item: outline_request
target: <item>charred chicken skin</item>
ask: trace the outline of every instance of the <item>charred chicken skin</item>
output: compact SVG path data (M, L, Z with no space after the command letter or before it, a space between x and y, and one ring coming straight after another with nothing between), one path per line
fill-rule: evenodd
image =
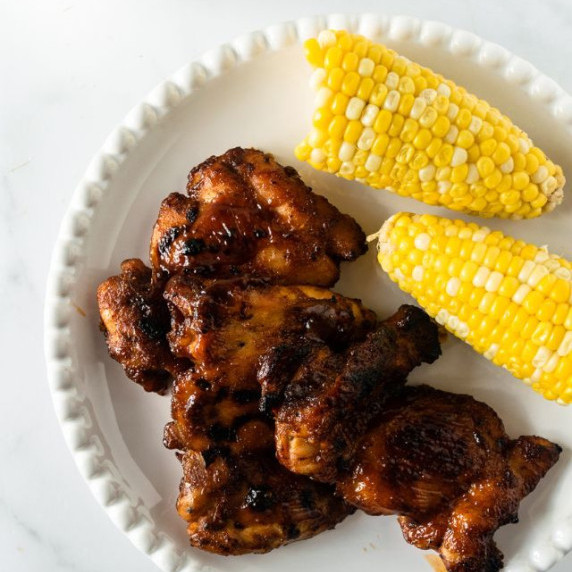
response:
M385 401L403 386L410 371L423 362L432 363L440 354L437 325L418 307L403 305L393 316L381 323L363 340L349 346L343 352L324 345L316 346L305 359L297 361L290 380L283 390L283 397L275 411L277 457L282 464L292 471L325 482L335 482L338 473L352 458L360 438L365 433L369 422L384 406ZM271 354L262 358L261 376L263 383L269 383L266 378L283 376L284 366L279 361L271 366L265 365L274 358Z
M189 358L195 362L194 370L180 377L174 387L172 405L173 423L167 428L168 441L176 447L200 450L239 438L242 425L260 417L261 386L258 381L261 357L276 348L288 349L289 355L283 358L296 363L306 356L313 342L324 345L330 341L340 347L348 346L352 341L363 338L375 325L375 314L354 300L335 294L326 289L310 286L288 286L272 285L256 280L203 280L191 277L179 276L170 280L164 292L173 316L173 327L168 336L173 353L180 359Z
M191 367L190 361L176 358L171 352L165 336L170 328L170 315L162 295L163 291L162 285L152 281L152 272L139 259L131 259L122 262L120 275L108 278L98 287L97 296L101 320L101 328L104 333L110 355L122 365L128 377L139 384L147 391L163 393L167 388L173 375Z
M174 192L163 201L152 235L150 253L151 265L156 273L173 275L183 273L214 277L252 276L283 284L310 284L330 287L339 279L339 262L354 259L366 251L365 235L357 223L349 216L341 213L323 197L314 193L302 181L293 168L280 166L271 155L252 149L234 148L219 156L210 158L191 171L187 188L188 197Z
M165 292L173 317L173 327L168 336L173 353L181 359L192 358L196 367L177 377L173 388L172 407L173 420L165 429L165 446L183 451L180 456L184 471L178 503L179 514L188 522L189 537L193 545L222 554L267 551L282 544L311 536L332 527L355 509L334 494L334 488L293 474L278 463L275 452L273 419L264 405L263 390L258 381L261 355L287 342L290 354L282 359L296 361L309 354L306 346L331 342L343 347L365 336L375 325L375 315L358 302L317 287L272 285L258 280L206 280L188 276L176 276L169 281Z
M500 526L516 521L520 501L534 489L540 480L558 459L561 447L539 437L525 436L512 441L507 435L501 420L489 406L470 397L421 386L403 388L400 393L389 400L359 444L348 471L338 477L337 490L348 501L369 514L397 514L406 540L419 548L437 550L447 569L453 572L495 572L502 567L503 558L492 537Z
M335 526L355 509L335 495L331 487L291 473L277 462L273 448L269 446L240 455L233 454L225 449L211 450L202 453L190 450L183 453L181 457L183 473L177 505L177 509L181 517L188 522L187 531L192 545L218 554L242 554L254 552L267 552L284 544L312 537Z

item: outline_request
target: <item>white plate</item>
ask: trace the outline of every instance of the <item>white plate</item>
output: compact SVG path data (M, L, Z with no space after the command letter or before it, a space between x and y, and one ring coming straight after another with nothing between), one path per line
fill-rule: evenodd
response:
M404 543L394 517L352 516L332 531L266 554L223 559L188 547L184 524L174 510L181 470L175 455L161 446L162 427L169 418L169 398L146 394L109 358L98 325L95 291L100 280L118 272L121 260L136 256L146 259L151 228L164 195L184 188L188 170L211 154L221 153L233 146L254 146L274 153L280 162L294 165L315 190L328 196L341 210L353 214L368 233L376 230L388 215L398 210L431 211L447 215L451 213L317 172L295 160L292 149L307 132L313 97L306 83L310 72L300 42L327 27L351 29L383 42L463 84L510 115L572 178L572 99L530 64L471 34L442 25L400 17L358 16L310 18L271 28L234 41L183 69L155 90L110 137L75 192L53 259L46 304L46 355L52 394L63 431L79 468L100 503L120 529L164 571L193 570L289 571L299 566L309 570L430 570L427 554ZM447 343L443 356L434 366L417 369L411 379L453 391L469 393L493 406L504 420L510 436L535 433L564 445L562 459L521 506L519 524L503 527L496 536L510 570L545 570L572 547L572 466L570 460L572 411L547 401L473 352L468 346L454 340ZM408 299L379 271L372 251L357 262L344 266L337 291L359 297L383 317ZM572 200L568 200L547 217L523 222L486 221L490 226L550 247L571 259Z

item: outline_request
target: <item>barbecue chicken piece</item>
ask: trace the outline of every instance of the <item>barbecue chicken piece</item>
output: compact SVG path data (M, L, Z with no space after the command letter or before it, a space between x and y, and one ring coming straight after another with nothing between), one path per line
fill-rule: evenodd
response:
M174 355L182 359L188 358L195 362L195 368L180 377L174 387L172 406L173 423L167 427L166 439L173 448L201 450L224 442L235 447L245 424L269 420L272 426L271 416L260 413L259 406L264 393L258 381L261 357L273 350L280 352L283 364L297 364L309 354L315 345L329 345L341 349L362 338L374 327L376 319L373 312L364 308L359 301L343 297L326 289L310 286L281 286L248 279L207 280L177 275L168 282L164 295L170 306L173 319L172 329L168 337Z
M192 366L188 360L175 358L170 351L165 335L170 328L170 318L167 306L162 297L162 285L152 281L152 272L139 259L132 259L122 262L120 275L110 277L98 286L97 297L101 319L101 328L104 333L111 357L122 365L128 377L139 384L147 391L165 392L173 375Z
M448 570L456 572L493 572L501 569L503 557L492 538L499 526L517 521L518 506L522 498L531 492L557 459L561 450L559 446L539 437L527 436L512 440L508 438L501 420L491 408L467 395L452 394L425 386L404 388L400 394L389 400L360 443L349 470L338 478L337 489L347 501L370 514L398 514L405 539L419 548L437 550Z
M341 213L323 197L314 193L305 185L292 167L281 167L271 155L253 149L234 148L217 157L211 157L190 172L187 189L188 197L178 193L171 194L163 201L151 240L150 259L154 272L171 274L184 273L215 277L252 276L284 284L310 284L331 287L339 278L339 263L344 260L353 260L366 251L365 235L357 223L349 216Z
M352 459L356 448L370 421L383 407L386 400L403 386L409 372L423 362L432 363L440 354L438 328L423 311L416 307L404 305L391 317L382 323L362 341L351 345L343 351L334 351L326 345L317 346L301 361L296 362L280 403L275 409L277 457L282 464L295 473L307 475L324 482L335 482L339 471ZM271 353L263 357L260 378L263 384L273 377L279 378L285 366Z
M165 446L182 451L183 477L177 506L181 517L187 521L190 541L195 546L221 554L236 554L267 551L287 542L312 536L337 524L355 509L334 494L334 488L291 473L276 462L274 441L274 423L271 415L261 409L263 390L257 380L260 356L272 348L284 346L290 353L281 355L284 363L296 362L306 356L314 345L327 343L342 348L364 337L375 325L375 315L358 302L317 287L271 285L263 281L243 279L215 280L180 275L170 279L164 292L172 313L172 329L168 336L173 353L183 359L193 359L196 368L179 375L173 388L172 409L173 420L165 429Z
M333 494L333 488L289 472L276 461L273 448L235 455L226 450L204 452L186 451L182 456L183 473L177 507L180 516L188 522L187 531L192 545L219 554L243 554L251 552L266 552L287 543L312 537L324 531L332 528L355 510Z

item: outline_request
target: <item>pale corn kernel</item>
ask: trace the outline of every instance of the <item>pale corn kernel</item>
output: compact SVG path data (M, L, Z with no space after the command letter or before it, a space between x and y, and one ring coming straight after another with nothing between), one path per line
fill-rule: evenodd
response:
M444 195L448 194L451 189L452 185L453 184L449 181L442 181L438 182L438 190L439 194Z
M540 184L540 188L543 193L547 195L551 195L558 187L558 183L555 177L550 176Z
M331 30L322 30L319 34L317 38L319 44L322 49L327 48L336 44L337 40L335 32Z
M310 154L310 161L313 163L320 164L325 162L327 158L326 154L322 149L318 148L313 148Z
M427 182L433 180L435 177L436 170L434 165L430 164L425 167L419 171L419 179L423 182Z
M451 167L455 167L466 163L468 157L467 150L460 147L455 147L451 161Z
M334 95L333 91L329 88L325 86L321 86L318 90L314 99L314 103L315 107L320 108L325 107L329 107L333 99Z
M517 304L521 305L523 302L525 298L529 293L532 289L526 284L521 284L515 293L512 297L512 301L513 301Z
M459 134L459 130L457 126L455 125L451 125L448 132L447 133L444 138L445 141L450 144L454 144L455 143L457 139Z
M522 137L518 139L518 142L521 153L525 155L528 154L532 146L529 140L526 139Z
M483 242L490 233L492 231L487 227L481 227L473 233L472 238L473 242Z
M401 93L405 95L409 95L414 94L415 90L415 83L409 76L405 76L400 79L398 89Z
M548 269L544 265L538 264L540 265L536 265L532 272L530 274L527 280L527 284L532 288L536 287L543 278L549 274Z
M483 288L487 281L490 274L490 269L484 266L480 266L475 275L472 282L475 287L479 288Z
M384 108L392 113L396 111L399 104L400 98L401 97L399 92L395 90L391 90L387 95L383 105Z
M310 86L313 91L317 91L325 84L327 77L327 73L325 69L321 68L317 68L317 69L313 71L312 75L310 77Z
M497 271L493 271L489 276L486 282L484 287L486 291L492 293L497 292L502 281L504 277L501 273Z
M427 251L429 247L431 242L431 238L429 234L425 233L420 233L415 237L414 244L417 249L423 251Z
M451 88L445 83L440 83L437 89L438 94L442 95L448 98L451 96Z
M425 89L418 95L423 99L424 99L426 103L430 105L434 102L437 97L438 93L435 89Z
M379 106L371 104L366 105L361 117L361 121L364 126L369 127L373 126L375 120L379 112Z
M565 335L557 350L557 354L562 357L566 356L572 352L572 331L568 330Z
M427 102L423 98L417 97L413 105L409 116L413 119L419 119L427 107Z
M454 121L456 118L459 112L459 106L454 103L450 103L447 113L447 117L450 121Z
M469 165L469 169L467 173L467 177L465 180L466 184L472 185L478 181L479 179L479 171L477 168L477 166L472 163Z
M480 131L483 125L483 120L479 117L473 115L471 122L468 129L473 135L477 135Z
M396 90L399 84L399 75L396 73L392 71L392 72L388 73L387 77L385 81L385 84L389 90Z
M531 260L526 260L523 265L518 275L518 279L523 283L526 283L531 274L537 265Z
M459 289L461 285L461 283L460 279L456 277L453 277L448 280L445 291L449 296L454 297L458 294Z
M419 122L422 127L429 128L434 124L437 119L438 115L435 109L431 107L427 107L419 119Z
M365 102L357 97L352 97L349 101L346 109L345 116L350 120L356 120L360 119L362 113L365 106Z
M538 350L535 356L532 361L532 365L536 368L541 368L547 363L553 353L545 347L541 346Z
M355 169L355 165L350 161L343 161L341 167L340 165L339 174L344 177L348 177L352 175L354 173Z
M368 58L362 58L359 63L358 68L358 72L360 76L364 77L368 77L372 76L375 68L375 63L372 59Z
M350 162L353 157L356 151L356 147L354 144L344 141L341 146L339 152L338 156L341 161L346 162Z
M420 265L418 265L413 268L412 274L412 278L416 281L420 282L423 280L424 274L424 267Z
M382 158L381 156L371 153L370 153L366 161L365 166L366 169L371 172L377 172L381 166Z
M358 149L367 151L371 149L372 146L375 139L376 135L375 131L370 127L363 128L363 130L357 142Z
M548 169L543 165L541 165L538 169L531 177L532 182L536 184L540 184L546 180L548 178L549 174Z
M544 372L549 374L555 371L556 368L559 362L560 357L556 354L552 354L552 355L543 368Z
M512 157L511 157L506 161L500 165L500 169L503 174L509 174L513 172L514 170L514 161Z
M309 134L307 140L309 144L313 147L319 147L325 143L327 139L327 134L323 131L319 129L313 128Z
M554 275L558 278L568 281L572 280L572 272L568 269L563 267L559 267L554 271Z
M492 361L497 354L500 346L497 344L491 344L491 345L488 350L484 352L483 356L487 359Z

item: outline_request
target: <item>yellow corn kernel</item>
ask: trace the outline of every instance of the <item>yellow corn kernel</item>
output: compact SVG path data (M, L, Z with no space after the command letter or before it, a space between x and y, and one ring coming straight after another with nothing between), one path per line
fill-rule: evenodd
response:
M346 74L342 82L341 87L341 92L350 97L354 96L357 92L361 79L358 73L353 71Z

